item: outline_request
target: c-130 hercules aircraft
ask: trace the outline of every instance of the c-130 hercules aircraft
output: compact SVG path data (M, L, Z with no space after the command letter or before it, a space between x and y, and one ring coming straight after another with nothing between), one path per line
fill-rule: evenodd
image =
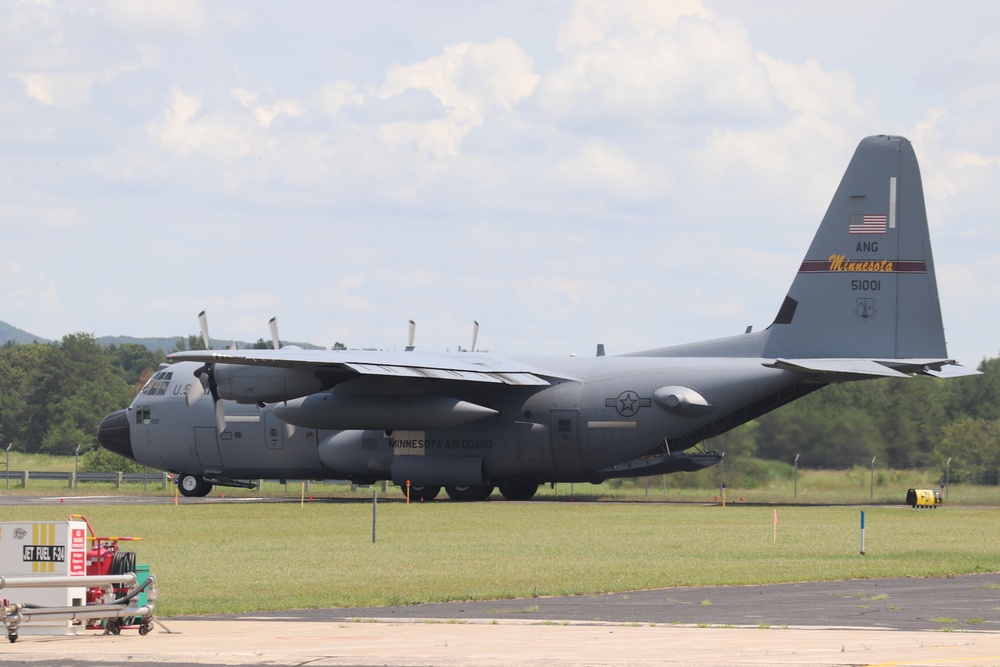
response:
M713 452L687 452L698 444L831 383L918 374L946 377L977 374L947 357L919 168L910 142L899 136L872 136L861 141L773 323L767 329L719 339L616 356L520 359L485 354L431 355L414 352L329 351L297 349L178 352L155 374L128 408L104 418L97 433L101 446L146 466L175 473L180 490L185 496L204 496L216 485L250 486L250 479L346 479L362 485L388 479L429 501L443 488L453 500L485 500L497 485L507 499L529 500L543 482L584 482L696 470L722 459Z

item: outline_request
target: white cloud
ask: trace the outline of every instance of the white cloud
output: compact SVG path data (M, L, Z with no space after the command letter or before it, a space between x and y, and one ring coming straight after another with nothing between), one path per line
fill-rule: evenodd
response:
M775 108L763 66L753 57L750 37L738 22L714 19L701 3L579 2L561 35L560 45L565 61L546 74L541 91L541 105L558 120L610 123L638 123L637 131L674 122L692 122L742 118L756 123Z
M260 127L267 128L275 118L283 115L291 117L300 117L304 112L304 108L297 100L291 99L278 100L273 105L266 105L259 103L257 94L241 88L234 88L231 92L232 96L246 109L250 111Z
M304 110L300 103L292 99L279 100L270 105L262 104L255 93L241 88L230 90L232 98L238 102L241 108L212 111L202 114L203 98L174 87L169 106L158 119L148 123L147 128L155 143L175 157L183 158L195 153L203 154L214 160L226 162L236 161L257 151L263 151L268 143L267 131L272 122L280 116L297 117L302 115Z
M203 3L199 0L144 0L137 2L133 0L103 0L103 7L111 23L124 33L129 35L140 34L150 35L174 32L190 36L200 35L207 29L210 22L208 13Z
M628 34L637 36L641 41L652 41L660 31L676 32L678 22L684 17L695 17L710 21L715 15L699 0L675 0L671 2L649 2L645 0L578 0L566 21L560 26L557 44L563 52L575 47L584 47L606 41L609 34Z
M314 94L314 104L322 112L331 116L336 116L343 110L349 106L363 104L364 96L359 93L356 84L346 80L335 80L322 85Z
M584 142L575 154L561 160L553 166L554 179L568 185L573 189L594 198L615 197L634 201L662 195L669 190L672 179L657 163L643 162L632 157L619 147L604 139L594 138Z
M507 110L534 90L539 78L532 70L532 61L512 40L501 38L485 44L461 43L446 46L442 54L422 62L409 65L394 65L386 74L385 81L378 91L378 97L383 100L398 98L411 89L429 92L442 107L443 118L414 120L402 119L381 124L381 132L387 144L398 150L414 150L432 159L450 158L459 155L462 140L472 128L482 124L491 109Z
M27 97L47 106L57 106L63 108L78 108L87 102L89 89L98 76L93 73L59 72L38 72L36 73L16 73L12 75L23 83Z

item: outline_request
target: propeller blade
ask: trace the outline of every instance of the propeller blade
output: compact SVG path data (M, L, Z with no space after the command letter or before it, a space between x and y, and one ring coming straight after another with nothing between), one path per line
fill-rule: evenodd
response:
M215 412L217 429L220 434L225 431L227 427L225 419L225 414L223 402L220 400L215 401Z
M197 403L204 394L204 390L199 383L193 383L188 386L185 394L187 407L190 407Z
M268 322L270 331L273 348L275 350L279 350L281 346L278 331L277 321L276 317L272 317Z
M294 435L296 431L295 425L285 422L285 435L286 439L291 439Z
M211 344L208 329L207 318L206 311L202 310L198 316L199 324L202 337L206 350L211 350Z
M406 351L414 351L415 331L416 326L414 320L409 320L408 341Z
M472 344L470 349L471 353L476 351L476 345L478 337L479 331L479 325L478 321L474 321L473 331Z
M210 366L206 364L195 370L194 375L198 382L192 382L188 387L185 393L187 404L189 407L193 405L207 393L210 387Z

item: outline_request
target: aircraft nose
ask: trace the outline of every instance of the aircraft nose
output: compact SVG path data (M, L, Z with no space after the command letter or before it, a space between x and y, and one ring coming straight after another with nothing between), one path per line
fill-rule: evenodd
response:
M128 410L120 410L105 417L99 424L97 435L99 444L106 449L134 461L136 460L134 454L130 437Z

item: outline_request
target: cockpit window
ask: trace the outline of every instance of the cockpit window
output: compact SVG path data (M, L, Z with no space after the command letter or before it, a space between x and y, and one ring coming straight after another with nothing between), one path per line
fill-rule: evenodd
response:
M169 385L172 378L172 371L161 371L154 374L146 384L141 393L150 396L161 396L166 394Z

